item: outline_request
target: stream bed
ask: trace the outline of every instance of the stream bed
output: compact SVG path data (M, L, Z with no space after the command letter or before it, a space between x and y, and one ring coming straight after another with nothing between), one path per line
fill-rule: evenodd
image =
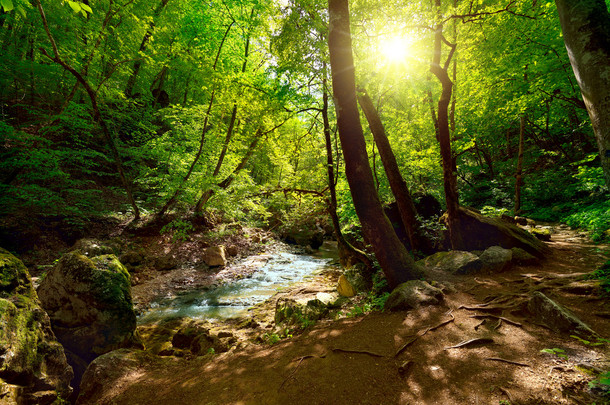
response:
M162 298L152 302L148 310L138 317L138 325L147 324L170 318L187 317L199 319L218 320L239 317L245 315L250 308L265 301L281 289L302 281L319 274L337 261L338 256L336 243L325 242L319 250L312 254L298 254L285 251L275 252L271 254L256 256L257 260L260 264L261 258L265 261L252 273L248 277L224 283L220 286L204 289L196 289L184 291L174 296ZM234 265L239 266L251 259L247 258Z

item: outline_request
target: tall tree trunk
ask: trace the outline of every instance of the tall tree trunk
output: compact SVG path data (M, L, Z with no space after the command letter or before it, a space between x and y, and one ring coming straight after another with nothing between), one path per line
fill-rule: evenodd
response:
M520 212L521 198L522 174L523 153L524 145L525 116L523 114L520 118L520 125L519 144L517 164L516 175L515 195L515 199L514 214L518 216Z
M358 262L364 263L368 268L372 268L372 262L366 254L352 246L345 238L342 232L337 210L336 182L334 168L333 152L330 123L328 114L329 102L329 98L327 88L326 65L324 62L323 76L323 105L322 109L323 127L327 158L327 168L328 184L330 192L330 198L328 202L328 211L332 222L335 235L338 245L339 255L342 266L349 267Z
M374 185L373 177L367 156L364 136L360 121L356 96L355 79L351 42L348 0L329 0L329 35L328 39L333 89L339 134L343 151L347 178L357 214L360 220L364 236L370 244L391 288L395 287L401 283L422 276L420 270L396 235L389 220L384 213Z
M406 183L400 172L396 159L388 139L383 125L377 111L374 106L372 101L364 89L359 91L358 98L359 103L367 119L381 158L389 184L396 201L401 219L406 230L413 251L427 251L425 240L422 238L420 226L415 207Z
M142 40L139 49L140 54L145 51L147 47L149 41L153 34L155 27L155 19L157 19L167 4L169 0L161 0L161 2L154 11L153 16L148 29L145 34ZM126 97L131 97L138 75L142 65L142 60L135 60L133 68L132 73L127 82L125 93Z
M430 72L434 74L441 83L442 89L437 108L438 139L440 147L443 171L443 181L447 211L447 222L452 249L459 249L463 246L462 235L460 230L459 211L459 198L457 190L457 178L455 164L455 158L452 151L451 144L451 133L449 125L449 106L451 101L453 84L448 74L448 68L455 51L456 45L449 42L443 37L443 24L438 24L435 28L434 51L432 62L430 66ZM441 66L441 56L443 43L451 48L443 66ZM440 0L435 0L435 6L440 17Z
M116 167L129 201L134 211L134 217L137 221L140 217L139 209L136 203L131 190L131 184L127 179L123 166L122 160L115 141L105 121L101 116L97 102L97 94L83 76L65 61L61 59L57 45L49 29L47 19L41 4L40 0L36 0L36 5L43 22L43 25L48 38L52 45L54 56L49 55L45 49L41 49L42 53L47 57L60 65L66 70L70 72L81 84L88 94L91 101L94 115L94 120L99 124L112 152Z
M610 16L605 0L555 0L566 48L590 118L597 142L606 185L610 190L610 58Z

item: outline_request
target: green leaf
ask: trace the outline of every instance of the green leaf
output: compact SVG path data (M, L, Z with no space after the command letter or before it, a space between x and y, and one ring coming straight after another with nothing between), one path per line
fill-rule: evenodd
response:
M72 1L68 0L68 3L71 8L72 8L75 13L77 13L81 11L81 6L79 3Z
M0 4L1 4L5 12L9 12L9 11L13 10L14 6L12 0L0 0Z
M82 9L89 13L92 13L92 10L90 6L83 3L80 4L80 5Z

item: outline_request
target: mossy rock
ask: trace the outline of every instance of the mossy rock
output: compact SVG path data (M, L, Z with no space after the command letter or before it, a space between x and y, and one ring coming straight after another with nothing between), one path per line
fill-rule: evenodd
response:
M40 306L28 272L22 262L4 249L0 249L0 273L2 280L0 295L0 384L10 386L21 386L17 391L9 390L8 396L2 396L3 400L19 403L37 403L31 400L42 395L51 402L60 397L66 398L71 394L70 382L73 375L72 368L68 365L63 348L57 341L51 329L49 317Z
M511 223L502 220L501 218L487 217L467 208L459 207L459 217L460 231L463 236L462 246L459 249L468 251L477 250L484 250L492 246L499 246L506 249L510 249L514 247L518 247L539 258L544 256L548 249L544 243L543 243L530 233ZM447 223L447 215L445 214L442 219Z
M5 249L0 248L0 298L6 298L17 295L22 296L26 296L31 298L35 297L35 291L32 286L31 279L26 267L20 260Z
M542 241L550 241L551 239L551 232L549 229L541 228L531 228L530 232L538 239Z
M470 252L460 251L450 251L448 252L438 252L428 257L417 262L420 265L426 268L435 269L454 274L471 274L482 270L483 264L477 255Z
M43 306L49 314L56 335L65 347L88 362L101 354L123 347L142 346L135 332L136 318L131 297L130 276L127 270L114 255L104 255L90 259L77 252L71 252L62 257L56 266L50 270L38 289L38 294Z

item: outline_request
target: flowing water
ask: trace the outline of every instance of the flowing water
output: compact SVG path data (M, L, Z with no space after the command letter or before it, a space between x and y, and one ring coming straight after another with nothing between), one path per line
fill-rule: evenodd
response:
M267 262L258 269L249 277L204 290L198 289L184 292L176 296L162 299L152 303L151 308L137 319L139 324L146 324L169 318L182 317L188 317L202 319L224 319L237 317L245 315L248 309L268 299L279 290L290 285L304 280L321 272L337 259L336 243L325 243L317 252L311 255L297 254L286 252L275 253L268 258Z

